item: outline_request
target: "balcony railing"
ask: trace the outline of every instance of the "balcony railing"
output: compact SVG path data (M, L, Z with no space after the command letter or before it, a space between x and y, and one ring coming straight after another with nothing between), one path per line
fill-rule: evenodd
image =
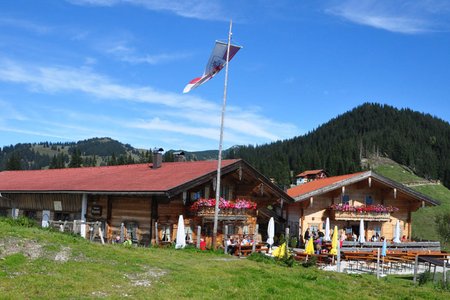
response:
M332 211L334 215L334 219L337 220L360 221L359 220L363 219L365 221L389 221L390 219L390 213L388 212L379 212L381 213L373 212L358 212L338 211Z
M219 215L220 217L231 216L253 216L257 213L255 209L248 209L226 208L222 208L220 209L219 210ZM192 214L198 216L205 217L209 217L214 216L215 208L216 207L199 207L197 211L191 211Z

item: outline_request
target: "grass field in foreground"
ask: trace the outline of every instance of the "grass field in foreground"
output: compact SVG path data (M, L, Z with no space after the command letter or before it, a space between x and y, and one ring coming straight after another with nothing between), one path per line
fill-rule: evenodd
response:
M275 264L268 264L207 252L199 252L194 249L179 250L155 248L126 248L121 245L103 245L91 243L81 238L37 228L27 228L14 226L0 219L0 299L57 299L107 298L156 299L342 299L450 299L450 292L430 283L420 286L414 286L410 277L389 276L378 281L374 275L351 275L321 271L315 268L307 268L297 265L291 268Z

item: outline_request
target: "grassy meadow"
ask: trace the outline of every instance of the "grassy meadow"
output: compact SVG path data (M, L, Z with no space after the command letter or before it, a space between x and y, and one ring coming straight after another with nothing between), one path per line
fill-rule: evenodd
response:
M411 277L388 276L378 281L374 275L353 275L321 271L314 267L307 268L297 264L290 268L283 264L258 262L248 259L241 259L212 252L200 252L195 249L176 250L171 248L128 248L121 245L103 245L89 242L79 237L39 228L28 228L12 224L10 220L0 219L0 299L78 299L95 298L120 299L124 298L137 299L336 299L450 299L450 290L429 282L423 285L414 286Z
M421 185L413 186L411 188L440 202L440 206L422 208L412 214L412 235L414 239L421 240L439 240L440 238L435 228L435 217L439 214L446 213L450 213L450 190L440 184L434 184L430 183ZM397 164L392 163L378 166L375 170L378 173L384 176L405 184L416 182L424 181L424 178L419 177ZM442 245L445 250L450 250L450 245L446 244L447 245Z

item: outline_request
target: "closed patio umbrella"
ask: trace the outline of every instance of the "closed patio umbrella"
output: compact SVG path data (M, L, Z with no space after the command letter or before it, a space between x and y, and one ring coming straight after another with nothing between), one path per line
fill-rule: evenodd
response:
M310 238L307 243L305 248L305 252L307 255L311 255L314 254L314 249L313 238Z
M176 240L176 249L181 249L185 247L186 246L185 233L185 229L183 215L180 215L179 218L177 231Z
M324 242L325 241L329 241L331 240L330 235L330 221L328 216L326 219L325 230Z
M365 236L364 221L362 218L360 221L359 235L358 240L359 243L363 243L367 242L365 240Z
M400 230L400 222L401 221L397 220L396 228L395 229L395 233L393 241L395 243L401 243L400 236L401 235Z
M338 236L338 230L337 226L334 226L334 229L332 239L332 245L331 249L329 253L333 255L337 255Z
M267 242L269 245L269 252L270 254L272 250L272 246L274 242L274 235L275 229L274 220L272 216L269 221L267 231L268 237Z

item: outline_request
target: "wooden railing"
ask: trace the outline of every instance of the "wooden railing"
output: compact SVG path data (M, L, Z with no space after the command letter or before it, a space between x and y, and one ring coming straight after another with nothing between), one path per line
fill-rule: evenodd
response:
M219 209L219 216L251 216L255 215L256 211L257 210L251 209L246 209L226 208L223 208ZM215 207L201 207L196 211L191 213L194 215L199 216L213 216L215 211Z
M362 219L365 221L389 221L390 219L390 213L388 212L381 213L369 212L355 212L337 211L333 211L335 221L336 220L350 220L358 221Z

